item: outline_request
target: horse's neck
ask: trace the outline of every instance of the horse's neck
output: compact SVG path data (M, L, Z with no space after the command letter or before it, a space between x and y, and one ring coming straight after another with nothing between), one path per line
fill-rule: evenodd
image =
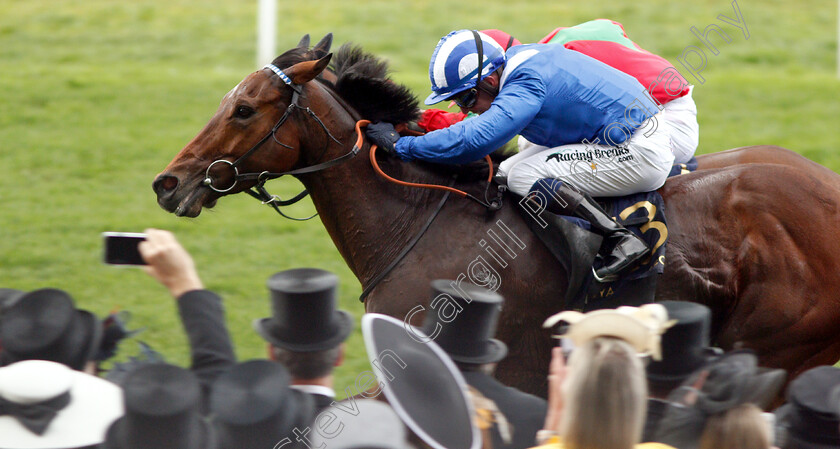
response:
M346 163L300 179L309 191L321 219L337 248L353 272L364 286L394 260L433 212L432 208L442 194L394 185L379 179L370 166L366 145L358 156Z

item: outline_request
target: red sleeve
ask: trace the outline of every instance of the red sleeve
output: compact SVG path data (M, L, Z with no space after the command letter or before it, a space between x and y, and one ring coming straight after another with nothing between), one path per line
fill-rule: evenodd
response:
M421 117L417 124L428 132L446 128L463 120L467 114L450 112L438 109L427 109L422 112Z
M559 31L569 27L558 27L537 42L537 43L542 44L548 43L548 42L552 40Z

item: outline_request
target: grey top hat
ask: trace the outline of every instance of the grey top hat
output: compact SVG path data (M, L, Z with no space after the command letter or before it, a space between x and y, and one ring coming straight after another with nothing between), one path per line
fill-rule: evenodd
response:
M333 273L323 270L311 268L298 268L277 273L268 280L267 285L270 290L273 316L254 321L254 328L266 341L278 347L292 351L301 352L321 351L333 348L345 340L352 330L353 322L351 315L345 311L336 309L338 277Z
M407 442L407 432L403 423L393 409L385 403L371 399L355 400L357 414L344 416L341 421L344 427L337 435L326 438L316 432L313 437L311 448L321 447L324 443L330 449L354 449L367 448L390 449L410 449L411 447Z

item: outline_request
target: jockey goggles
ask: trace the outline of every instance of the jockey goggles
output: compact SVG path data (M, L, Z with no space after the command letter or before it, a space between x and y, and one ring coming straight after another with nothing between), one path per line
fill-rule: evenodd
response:
M475 104L477 100L478 92L478 88L474 87L465 91L460 95L453 99L456 105L461 108L466 109L472 108Z

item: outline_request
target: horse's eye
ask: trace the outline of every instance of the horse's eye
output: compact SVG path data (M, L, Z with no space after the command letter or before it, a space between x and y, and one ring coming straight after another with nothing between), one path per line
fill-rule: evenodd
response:
M234 115L236 118L240 118L242 119L247 118L251 116L255 113L254 109L248 106L241 105L236 108Z

